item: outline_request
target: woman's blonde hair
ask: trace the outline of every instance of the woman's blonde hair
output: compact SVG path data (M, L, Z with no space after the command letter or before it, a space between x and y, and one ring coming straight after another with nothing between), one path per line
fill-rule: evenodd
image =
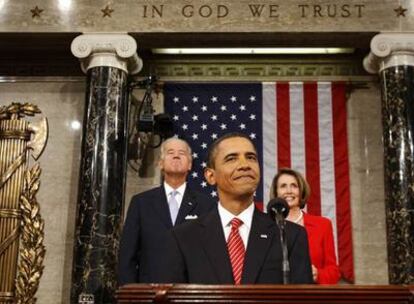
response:
M270 193L270 199L277 197L277 183L280 176L284 174L292 176L296 179L297 182L299 187L300 199L300 207L302 210L305 206L308 198L309 198L310 194L310 189L309 185L301 173L292 169L288 168L280 168L277 173L273 179L271 186Z

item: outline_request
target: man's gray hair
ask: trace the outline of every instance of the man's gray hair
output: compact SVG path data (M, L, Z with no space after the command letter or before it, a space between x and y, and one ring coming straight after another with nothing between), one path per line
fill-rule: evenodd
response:
M192 158L192 152L191 148L188 143L184 140L176 137L171 137L162 142L162 143L160 147L160 159L164 159L165 155L165 146L170 142L175 141L179 141L183 143L184 143L187 148L188 153L190 157L191 160Z

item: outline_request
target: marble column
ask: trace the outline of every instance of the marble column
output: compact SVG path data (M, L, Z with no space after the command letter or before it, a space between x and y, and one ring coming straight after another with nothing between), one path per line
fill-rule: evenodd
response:
M385 194L387 229L389 280L390 284L414 284L414 138L414 33L382 33L375 36L371 42L371 51L364 61L364 68L371 73L379 73L382 93L382 113L384 152Z
M71 303L114 303L114 293L117 287L116 271L118 246L123 208L126 168L127 120L128 101L127 80L128 73L137 73L142 67L142 62L136 54L137 46L135 41L132 37L125 34L83 34L73 40L71 48L73 54L80 59L82 69L87 75L86 101L83 129L80 176L79 181L77 211L72 278Z

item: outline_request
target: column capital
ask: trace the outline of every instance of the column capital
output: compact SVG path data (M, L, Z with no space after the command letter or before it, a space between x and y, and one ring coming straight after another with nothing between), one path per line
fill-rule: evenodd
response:
M371 50L369 54L364 58L363 63L365 69L370 73L375 74L388 67L400 65L407 65L414 66L414 32L397 32L393 33L380 33L373 37L370 44Z
M82 70L86 73L88 69L100 66L109 66L121 69L130 74L137 74L142 68L143 64L141 58L139 58L136 52L137 50L137 45L134 38L125 33L85 33L73 39L71 46L71 50L74 56L80 59Z

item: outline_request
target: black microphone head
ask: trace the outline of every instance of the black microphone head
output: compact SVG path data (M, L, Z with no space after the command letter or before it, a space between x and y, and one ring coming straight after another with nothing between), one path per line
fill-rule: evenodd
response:
M267 206L267 212L272 218L273 219L275 215L282 215L284 219L285 218L286 218L289 212L289 206L285 199L278 197L270 200Z

